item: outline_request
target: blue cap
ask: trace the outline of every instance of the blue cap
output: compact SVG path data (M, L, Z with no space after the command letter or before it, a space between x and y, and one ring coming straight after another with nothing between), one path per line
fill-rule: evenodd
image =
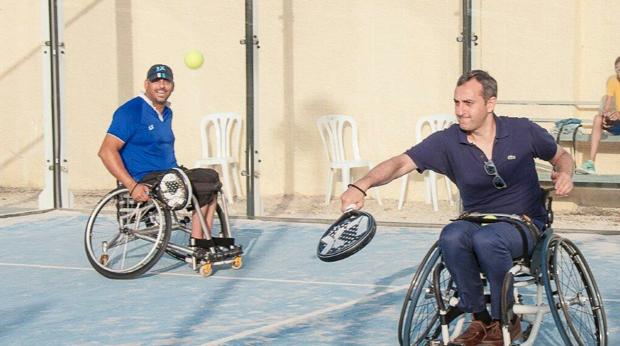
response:
M170 81L173 82L173 73L170 67L166 65L162 64L158 64L154 65L148 70L147 75L147 79L152 82L159 79L165 79Z

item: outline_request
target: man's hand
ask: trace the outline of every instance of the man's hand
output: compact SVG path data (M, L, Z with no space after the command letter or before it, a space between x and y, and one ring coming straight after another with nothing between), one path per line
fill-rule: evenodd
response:
M610 127L620 119L618 112L604 112L603 115L603 126L604 128L608 128Z
M571 175L567 173L563 172L555 172L555 171L551 173L551 178L554 184L555 190L555 195L560 197L569 195L568 194L572 191L574 186Z
M138 202L145 202L149 200L150 199L149 194L149 187L143 184L139 183L137 183L130 190L132 199L133 199Z
M341 211L344 212L350 205L355 205L355 209L360 210L363 208L364 202L364 198L365 196L363 192L359 190L354 187L350 187L340 196L341 204Z

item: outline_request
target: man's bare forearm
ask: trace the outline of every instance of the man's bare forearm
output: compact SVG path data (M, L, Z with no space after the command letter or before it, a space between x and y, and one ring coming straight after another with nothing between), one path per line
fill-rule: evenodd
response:
M562 150L556 158L551 162L553 166L555 171L559 173L565 173L572 177L573 174L573 169L574 165L573 160L570 154L566 150Z
M367 190L372 187L384 185L401 176L410 172L416 168L412 160L406 155L402 154L391 158L379 164L369 171L367 175L355 182L355 185L365 190Z

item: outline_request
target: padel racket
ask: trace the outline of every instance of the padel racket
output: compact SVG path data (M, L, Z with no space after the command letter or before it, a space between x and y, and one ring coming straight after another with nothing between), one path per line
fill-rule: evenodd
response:
M376 224L374 218L371 214L351 208L348 208L338 220L328 228L319 241L317 249L317 256L321 261L330 262L341 260L354 254L366 246L371 241L375 234L376 230Z

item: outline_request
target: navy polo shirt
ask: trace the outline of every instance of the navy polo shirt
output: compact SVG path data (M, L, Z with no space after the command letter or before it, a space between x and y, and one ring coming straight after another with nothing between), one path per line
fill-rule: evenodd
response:
M161 121L156 110L140 96L130 100L118 108L114 114L108 133L122 140L124 144L120 151L121 158L130 175L137 181L141 180L148 173L166 170L177 166L174 149L175 138L172 129L172 110L168 107L164 107Z
M420 143L405 152L415 163L419 172L429 169L445 175L455 183L459 189L465 212L502 213L524 215L545 222L546 216L536 169L534 158L550 161L557 152L557 145L552 137L545 129L525 118L496 117L496 136L492 154L492 160L499 174L506 183L507 187L503 189L496 189L492 182L494 176L486 174L483 163L489 160L481 149L467 140L467 134L456 124L442 131L435 132Z

